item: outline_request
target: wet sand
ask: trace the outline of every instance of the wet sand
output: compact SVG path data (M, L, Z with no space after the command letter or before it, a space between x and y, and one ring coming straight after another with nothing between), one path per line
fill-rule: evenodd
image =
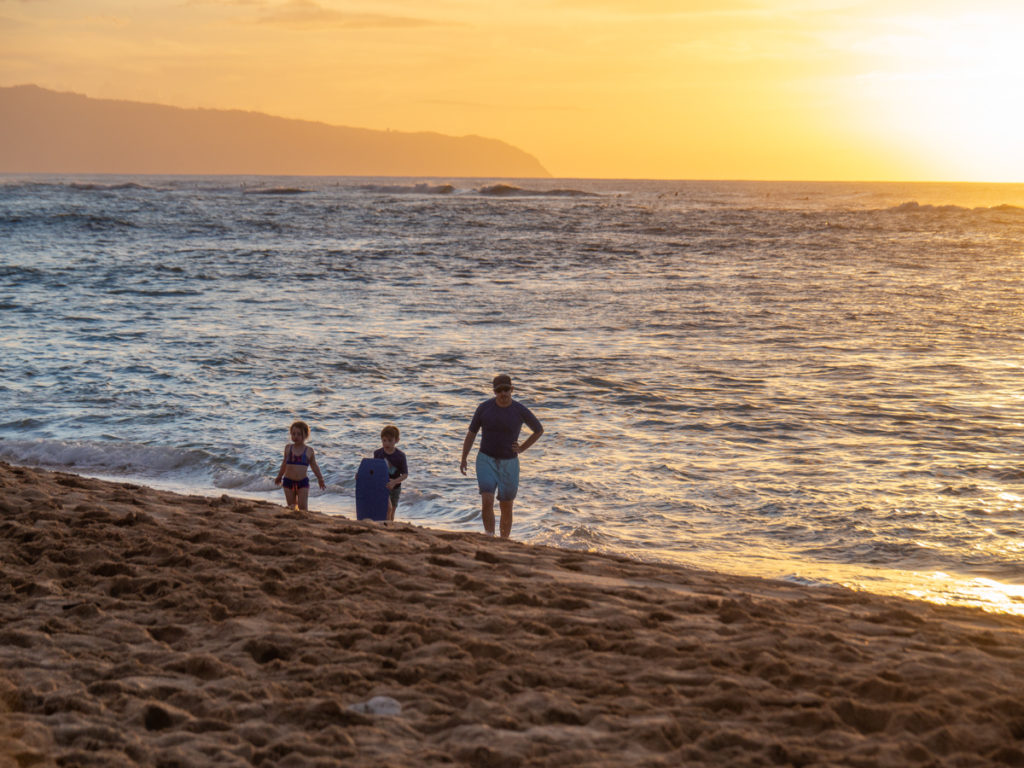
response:
M142 487L0 464L0 766L485 766L1024 766L1024 619L832 589L813 588L488 539L481 535L367 523L240 499L184 496Z

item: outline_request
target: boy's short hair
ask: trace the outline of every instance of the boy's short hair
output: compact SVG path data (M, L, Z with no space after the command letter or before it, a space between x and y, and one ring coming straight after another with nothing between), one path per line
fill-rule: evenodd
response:
M307 423L298 419L297 421L293 422L290 429L299 428L303 432L304 436L308 438L310 433L310 429Z
M499 374L494 377L492 381L492 387L496 389L502 386L512 386L512 378L507 374Z
M388 437L390 437L397 441L399 440L400 436L399 430L396 426L392 425L386 425L382 430L380 435L382 439Z

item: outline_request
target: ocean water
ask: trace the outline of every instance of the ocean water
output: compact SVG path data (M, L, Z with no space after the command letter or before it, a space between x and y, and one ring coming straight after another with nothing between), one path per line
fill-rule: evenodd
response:
M1024 360L1024 186L994 185L184 177L7 177L0 177L0 459L192 492L284 499L272 483L292 419L307 419L329 489L312 494L311 509L352 516L355 471L386 423L397 423L411 464L398 518L439 529L481 530L475 482L457 471L461 445L471 414L497 371L514 375L518 396L545 423L545 436L525 456L513 536L520 540L742 573L1024 613L1024 400L1021 365Z

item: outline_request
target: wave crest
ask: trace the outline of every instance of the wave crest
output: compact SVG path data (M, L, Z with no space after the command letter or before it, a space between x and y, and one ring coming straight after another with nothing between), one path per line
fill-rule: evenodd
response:
M278 196L289 195L294 195L307 194L311 190L295 187L271 187L273 188L247 189L243 190L245 194L254 195Z
M546 190L526 189L501 183L482 187L477 190L478 194L501 197L526 196L563 197L599 197L598 193L566 188L562 189Z
M103 192L129 190L152 190L155 188L134 182L125 182L104 184L96 182L70 182L66 186L71 189L78 191L96 191Z
M993 206L969 207L952 204L935 205L931 204L922 204L916 201L908 201L887 209L888 212L913 214L920 213L986 213L990 212L1018 214L1024 212L1024 207L1008 204L1002 204Z
M391 194L423 194L446 195L455 193L457 188L450 184L443 184L433 185L425 183L418 183L414 185L363 185L358 188L364 191Z

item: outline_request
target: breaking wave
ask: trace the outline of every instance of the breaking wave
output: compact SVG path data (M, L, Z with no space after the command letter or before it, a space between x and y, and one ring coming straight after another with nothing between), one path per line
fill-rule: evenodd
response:
M435 185L424 183L419 183L412 185L363 185L358 188L363 191L392 194L422 194L443 195L454 194L457 190L452 184L443 184Z
M939 205L927 204L922 204L916 201L908 201L892 207L886 211L897 213L923 213L927 214L934 213L977 213L994 212L1018 214L1024 212L1024 207L1006 204L984 207L968 207L952 204Z
M495 184L482 187L477 190L479 194L498 197L536 196L551 197L600 197L598 193L572 189L563 189L545 190L527 189L505 184Z

